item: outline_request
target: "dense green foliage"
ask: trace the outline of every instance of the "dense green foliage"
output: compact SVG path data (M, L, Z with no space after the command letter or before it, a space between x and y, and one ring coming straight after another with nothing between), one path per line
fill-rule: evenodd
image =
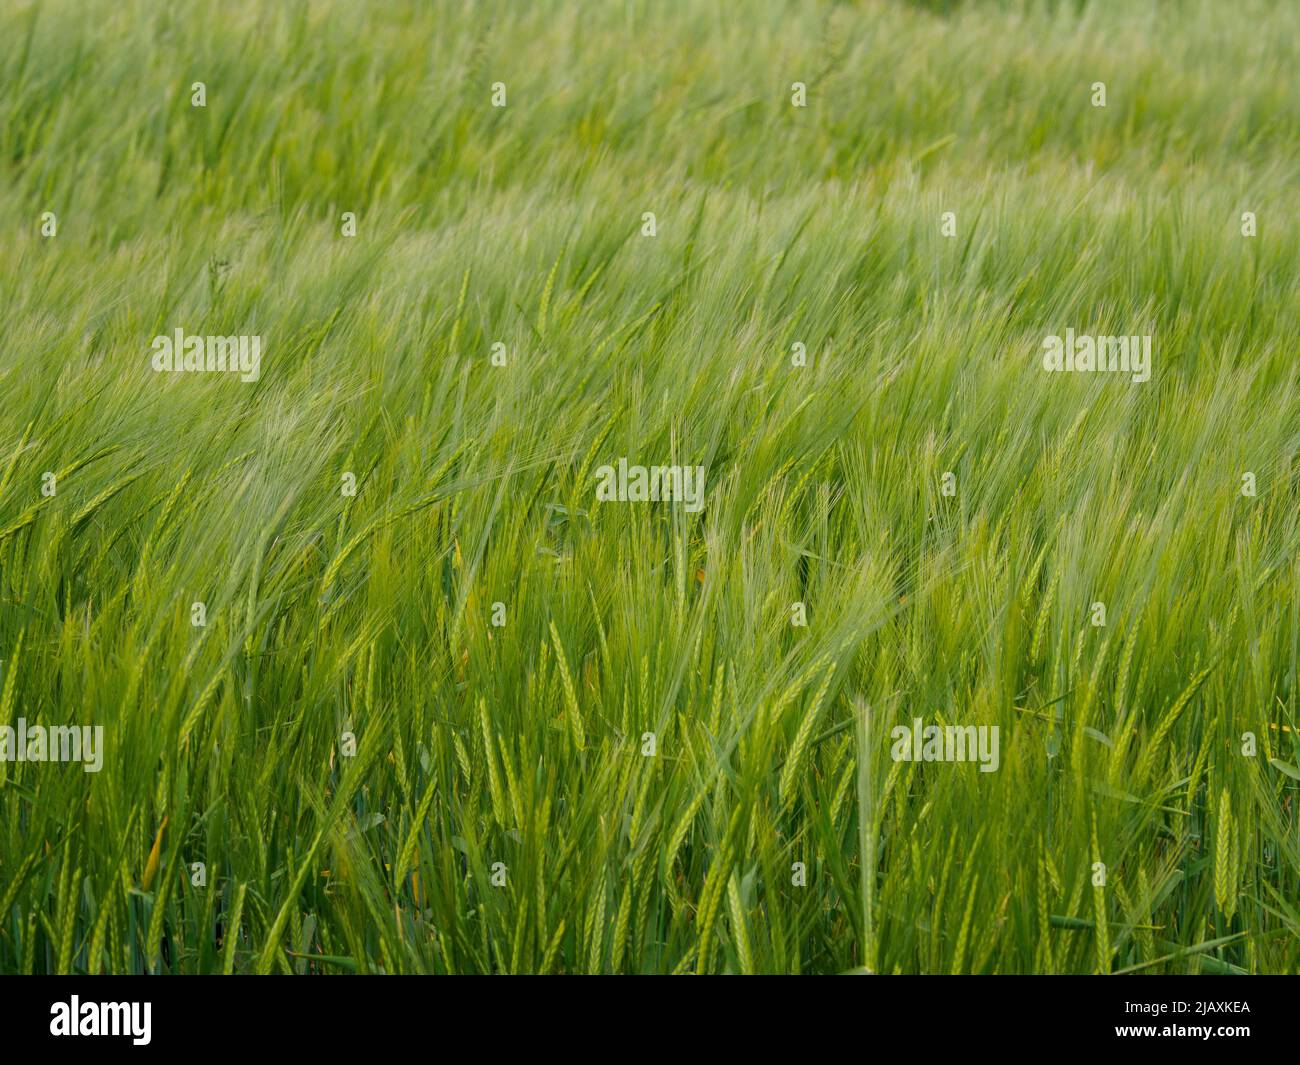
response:
M1257 0L1073 3L555 2L423 3L10 0L0 5L0 723L102 724L104 768L0 761L0 971L885 972L1296 971L1300 966L1300 560L1300 6ZM1153 336L1153 378L1044 372L1040 344L1065 330ZM152 372L150 341L174 331L263 337L261 378ZM596 502L594 470L618 461L706 466L707 506ZM911 720L1001 727L1001 767L892 761L888 730Z

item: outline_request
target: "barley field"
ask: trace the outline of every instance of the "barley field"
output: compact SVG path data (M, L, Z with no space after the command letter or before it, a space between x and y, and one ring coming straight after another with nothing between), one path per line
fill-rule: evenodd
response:
M1264 0L461 1L0 0L0 973L1278 973L1300 971L1300 5ZM1050 369L1050 338L1150 338L1146 370ZM212 339L190 366L188 337L257 339L258 364L211 370ZM655 468L659 499L640 499L634 467ZM927 729L982 745L930 751Z

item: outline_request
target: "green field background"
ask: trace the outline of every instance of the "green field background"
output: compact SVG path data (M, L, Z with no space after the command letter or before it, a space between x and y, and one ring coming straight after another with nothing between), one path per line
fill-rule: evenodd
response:
M104 766L0 762L0 972L573 972L648 973L1293 972L1300 968L1300 374L1300 5L1253 0L1066 2L266 2L0 0L0 722L103 725ZM152 372L150 340L175 331L263 337L261 378ZM1152 378L1043 371L1042 338L1066 332L1153 336ZM618 461L705 466L706 506L596 502L595 469ZM1001 767L893 761L888 730L913 720L1000 728Z

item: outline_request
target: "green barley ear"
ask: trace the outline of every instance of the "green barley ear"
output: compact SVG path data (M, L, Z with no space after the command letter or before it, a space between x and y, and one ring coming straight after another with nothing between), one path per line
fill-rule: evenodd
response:
M795 735L780 778L778 790L780 807L784 807L790 802L803 769L804 757L812 739L814 730L821 716L821 710L834 673L834 664L830 665L822 683L814 695Z
M743 815L742 807L737 806L719 846L714 861L706 875L699 903L697 922L698 953L696 959L696 971L701 975L708 973L714 942L713 928L718 915L725 885L729 881L735 856L734 840Z
M112 894L108 891L101 902L99 912L95 922L86 956L86 967L88 974L97 975L103 967L103 949L113 902Z
M581 752L585 747L585 732L574 685L558 630L553 620L550 623L550 631L562 680L570 735L575 749Z
M478 705L478 713L488 779L493 814L499 824L504 827L509 824L505 795L497 768L493 738L485 699L480 697Z
M545 974L552 970L559 952L566 926L565 921L561 919L546 949L538 973Z
M1091 849L1094 871L1092 879L1095 927L1095 936L1098 971L1104 974L1110 972L1110 954L1109 931L1104 883L1104 873L1100 878L1096 872L1096 867L1103 864L1098 843L1095 814L1091 822Z
M727 886L728 908L733 934L734 943L742 975L752 975L757 972L747 927L744 908L740 893L737 871L733 869Z
M247 884L240 882L237 888L234 901L225 925L225 934L222 973L226 975L232 974L234 970L235 954L240 932L240 925L247 888Z
M1046 632L1050 614L1051 607L1055 600L1060 578L1060 573L1058 569L1053 574L1047 589L1043 596L1034 629L1029 656L1032 661L1038 660Z
M1048 877L1046 865L1041 849L1037 864L1036 889L1036 913L1039 929L1038 965L1042 973L1049 974L1054 971L1051 937L1049 908L1047 898L1047 883Z
M1160 719L1142 754L1139 758L1132 779L1139 781L1146 781L1160 753L1166 750L1164 741L1184 710L1190 703L1197 692L1215 667L1211 665L1195 674L1177 698L1173 701Z
M970 936L976 898L980 879L980 875L976 874L972 879L963 918L960 927L951 966L951 973L958 976L964 971L965 957Z
M620 973L624 951L628 945L631 911L631 882L626 880L615 920L611 951L609 972L615 974Z
M587 973L600 973L601 967L604 935L606 923L606 873L603 869L592 892L583 931L583 938L588 946Z
M1233 851L1235 838L1233 820L1228 791L1226 786L1221 792L1218 808L1218 820L1215 847L1214 880L1215 902L1225 917L1231 920L1235 913L1237 904L1236 875L1236 863Z

